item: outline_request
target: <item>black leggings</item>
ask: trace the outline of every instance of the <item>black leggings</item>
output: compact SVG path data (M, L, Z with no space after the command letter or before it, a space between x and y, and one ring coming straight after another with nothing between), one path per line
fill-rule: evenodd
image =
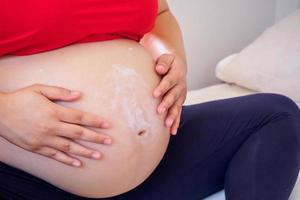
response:
M118 196L105 199L110 200L194 200L202 199L224 188L227 200L287 200L295 184L300 166L300 110L292 100L283 95L266 93L258 93L245 96L213 101L184 107L182 114L180 127L177 136L171 138L166 154L160 164L147 180L133 190ZM0 163L0 191L2 198L7 199L60 200L85 199L63 191L43 181L24 172Z

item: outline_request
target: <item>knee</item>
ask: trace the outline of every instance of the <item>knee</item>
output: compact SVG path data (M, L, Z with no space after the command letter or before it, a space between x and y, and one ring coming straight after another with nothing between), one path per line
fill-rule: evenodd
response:
M293 138L293 142L298 145L298 150L300 153L300 110L296 103L290 98L284 95L272 93L261 93L262 102L264 102L265 106L265 108L271 112L273 116L277 116L274 118L281 119L287 119L286 124L285 134L282 135L285 137L290 136L290 138Z
M284 95L273 93L260 93L253 97L257 99L258 101L258 98L261 105L264 109L262 109L270 112L273 114L280 114L280 113L288 115L293 117L298 118L300 124L300 110L296 103L290 98Z

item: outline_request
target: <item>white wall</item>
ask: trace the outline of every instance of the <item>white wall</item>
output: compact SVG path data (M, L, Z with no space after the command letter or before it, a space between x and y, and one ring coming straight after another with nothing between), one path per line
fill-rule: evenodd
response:
M276 9L275 20L277 21L285 17L293 11L300 7L300 0L277 0L276 3Z
M284 16L292 10L299 6L300 0L228 0L224 1L216 0L169 0L170 7L177 18L183 31L188 61L188 83L189 89L193 89L205 87L219 82L215 77L214 73L215 65L219 60L232 53L238 52L262 33L264 29L274 23L274 19L278 19Z

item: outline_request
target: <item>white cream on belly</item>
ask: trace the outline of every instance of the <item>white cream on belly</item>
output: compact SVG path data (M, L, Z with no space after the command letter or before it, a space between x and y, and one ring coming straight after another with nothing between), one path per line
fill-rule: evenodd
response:
M109 71L104 79L106 84L113 92L111 99L107 99L109 102L107 110L109 110L122 116L124 120L125 126L127 126L132 133L137 133L143 131L148 133L143 137L150 137L155 130L156 124L160 123L158 116L156 113L155 108L156 107L155 102L151 94L151 88L143 78L132 68L117 64L112 66L111 70Z

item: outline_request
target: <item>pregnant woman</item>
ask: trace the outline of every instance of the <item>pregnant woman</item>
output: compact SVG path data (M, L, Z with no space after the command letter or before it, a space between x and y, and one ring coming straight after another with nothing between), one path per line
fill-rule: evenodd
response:
M115 200L192 200L201 199L224 188L228 200L258 200L262 199L283 200L288 198L294 186L300 166L300 111L292 100L283 95L262 93L182 107L186 94L186 64L180 30L165 0L109 0L65 0L25 1L3 0L0 9L0 195L0 199L69 200L93 198Z

